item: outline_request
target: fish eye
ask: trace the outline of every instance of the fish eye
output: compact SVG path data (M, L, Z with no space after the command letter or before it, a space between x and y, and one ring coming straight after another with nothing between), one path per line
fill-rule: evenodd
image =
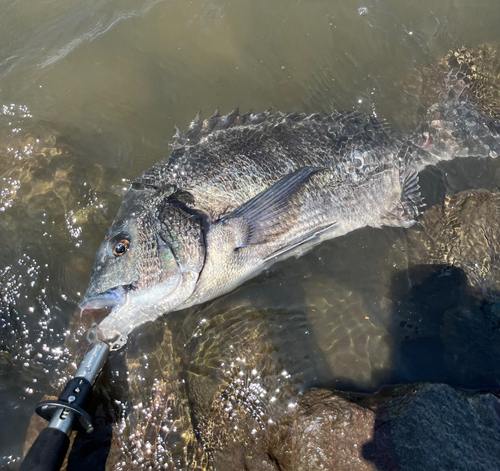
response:
M130 246L130 237L125 234L118 234L112 238L109 242L108 247L111 254L116 257L122 256L126 253Z

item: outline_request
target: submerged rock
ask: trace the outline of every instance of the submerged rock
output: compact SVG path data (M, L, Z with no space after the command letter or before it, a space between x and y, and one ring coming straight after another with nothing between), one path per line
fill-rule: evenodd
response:
M301 470L363 471L465 470L488 470L497 469L500 462L500 434L499 399L492 394L461 391L446 385L422 383L385 389L373 395L350 395L336 391L321 390L309 391L300 399L294 420L292 436L293 450L290 462L284 469Z
M212 417L212 426L224 432L227 437L207 454L188 437L193 435L187 428L177 437L185 440L175 443L163 440L165 459L159 458L158 438L162 435L157 425L166 422L167 413L176 409L174 396L156 388L156 401L147 408L149 415L129 438L135 441L135 448L118 437L123 431L115 432L106 466L103 461L107 453L104 427L98 424L93 438L79 437L73 443L73 451L63 469L73 470L88 469L89 465L116 470L139 469L172 469L242 471L303 471L320 470L343 471L407 471L428 470L489 471L497 468L500 461L500 401L494 394L459 390L443 384L418 383L411 385L388 387L374 394L356 394L324 389L308 390L298 401L292 413L283 415L281 420L263 432L250 416L237 415L228 424L223 415ZM151 432L156 432L154 447L148 446L147 437L152 438ZM181 426L190 422L177 416L176 425ZM186 461L177 460L182 450ZM177 447L177 457L171 455Z
M364 229L344 240L321 247L315 253L316 257L307 268L312 274L301 283L309 310L308 317L316 341L323 354L333 380L328 386L344 390L373 391L382 385L421 381L447 382L456 386L468 388L495 388L500 384L500 371L497 366L500 356L500 335L498 309L500 286L500 192L478 189L465 191L446 197L444 202L428 209L419 220L419 227L405 231L394 229L374 230ZM345 260L353 260L350 266Z
M313 360L302 354L306 346L300 344L308 338L297 339L287 323L307 323L303 313L267 310L243 301L232 309L222 308L224 302L219 300L204 309L202 320L198 310L173 318L163 326L163 338L159 338L158 327L141 330L137 343L133 340L126 353L129 383L111 388L111 394L115 397L121 418L115 428L107 465L110 469L136 469L137 465L144 469L187 469L191 470L214 469L229 470L246 469L276 469L274 455L280 456L280 435L288 430L278 425L292 416L299 395L317 372ZM250 291L262 289L258 287L247 287Z
M212 469L228 471L261 471L265 470L294 471L328 470L335 471L413 471L425 469L430 471L445 470L495 470L500 460L500 400L493 394L462 391L443 384L420 383L413 385L397 386L384 389L372 395L354 394L331 390L321 389L307 391L299 400L292 414L285 414L281 420L265 432L249 433L250 429L259 427L250 417L234 417L235 421L226 421L223 414L212 418L212 426L224 431L228 438L211 451L211 458L203 463L190 460L191 466L173 469ZM123 462L111 469L123 469ZM162 469L159 464L148 469Z
M428 252L427 263L437 265L444 264L462 269L466 275L469 284L474 290L478 297L497 299L500 292L500 193L480 189L466 191L447 197L443 205L436 206L425 212L420 222L424 229L427 238L426 243Z

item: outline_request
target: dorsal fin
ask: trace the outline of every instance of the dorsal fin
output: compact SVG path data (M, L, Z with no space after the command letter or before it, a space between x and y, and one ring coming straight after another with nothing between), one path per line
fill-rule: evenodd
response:
M143 173L137 180L152 182L159 188L182 185L188 188L193 175L201 176L203 166L207 165L211 168L224 168L236 161L242 153L251 161L261 165L259 154L253 150L260 140L276 140L290 146L300 142L307 142L313 137L316 141L319 137L328 142L334 152L330 155L305 157L305 165L317 162L323 167L335 166L342 157L344 143L360 139L364 140L363 149L368 150L386 145L394 145L390 130L386 128L385 122L356 111L311 114L275 112L272 108L261 113L247 112L240 115L237 109L222 117L216 113L203 121L198 113L183 136L178 130L176 140L170 144L171 150L170 155ZM378 157L374 153L374 168L377 167ZM394 138L399 139L399 133Z
M343 121L347 122L351 121L356 125L355 121L360 120L369 122L370 126L373 130L385 132L389 134L393 132L384 120L378 119L372 116L366 116L356 111L327 113L323 112L319 113L309 114L294 112L289 113L277 112L271 108L259 113L253 113L251 110L243 114L239 114L238 107L226 115L221 116L218 109L208 118L202 120L199 112L192 121L186 133L180 136L177 131L175 136L176 140L172 147L177 150L179 147L196 145L204 137L221 130L239 127L249 127L258 125L262 123L270 126L277 125L286 121L296 123L303 121L313 121L318 122L327 121L335 123L337 121Z
M209 118L202 120L199 112L192 121L186 133L183 133L176 128L174 137L176 140L174 147L189 145L193 145L200 141L203 137L207 136L214 132L239 126L257 125L270 118L275 117L281 118L288 115L280 113L276 113L271 109L255 114L251 111L240 115L237 107L226 115L221 116L218 108ZM307 115L303 114L294 113L287 116L297 119L302 119Z

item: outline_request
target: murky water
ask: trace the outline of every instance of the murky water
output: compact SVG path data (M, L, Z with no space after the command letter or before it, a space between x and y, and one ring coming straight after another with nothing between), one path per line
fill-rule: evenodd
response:
M3 2L0 14L0 260L0 466L16 469L34 405L73 359L65 346L71 320L86 288L96 250L117 209L128 180L160 159L175 124L184 129L200 109L207 115L217 108L262 111L271 107L285 111L355 109L387 118L395 128L407 130L419 124L424 110L415 84L419 69L442 57L453 47L499 41L500 5L497 0L474 2L463 0L406 2L373 0L352 2L306 1L123 0L119 1L23 0ZM474 363L456 368L457 348L469 334L456 327L449 312L479 302L463 292L460 275L441 276L438 270L419 269L419 230L366 229L324 244L302 258L285 261L223 298L162 321L137 333L129 354L156 355L156 366L147 368L152 359L139 361L135 371L147 378L142 391L128 393L130 400L151 395L151 384L167 371L184 379L182 394L199 399L199 415L203 417L204 397L216 392L228 361L236 369L244 357L232 350L246 351L254 365L245 374L254 388L276 389L275 401L285 407L305 388L321 385L368 390L388 382L427 380L446 381L468 387L491 387L499 383L496 368L474 374ZM424 172L421 179L428 205L441 202L444 193L474 187L497 188L500 184L500 163L488 161L458 162ZM176 334L170 342L171 352L158 360L156 348L163 337L164 327ZM479 348L458 355L480 355Z

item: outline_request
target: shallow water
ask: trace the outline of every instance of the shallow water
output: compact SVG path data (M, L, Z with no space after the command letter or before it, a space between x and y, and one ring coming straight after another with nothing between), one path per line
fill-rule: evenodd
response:
M419 123L424 110L414 81L422 67L430 65L455 47L499 40L500 6L496 0L473 2L465 0L407 2L370 0L366 2L292 1L124 0L120 2L61 0L3 2L0 14L0 232L3 243L0 253L0 466L15 469L20 459L25 434L34 406L73 360L64 343L90 274L95 252L113 217L129 180L161 158L176 124L183 130L200 109L207 115L217 108L260 111L272 107L285 111L355 109L387 118L396 129L409 130ZM158 323L157 331L170 322L178 334L173 341L173 355L182 358L175 370L194 388L191 376L215 389L221 363L232 361L231 339L249 339L250 333L261 332L258 342L247 348L267 352L256 364L268 375L267 388L283 376L291 385L277 401L285 405L307 387L323 385L368 391L388 382L428 380L445 381L467 387L497 387L499 373L474 374L474 363L457 368L457 349L467 335L455 326L451 312L480 302L464 292L460 275L441 276L438 269L429 272L419 267L420 229L364 229L321 245L303 258L285 261L225 297ZM422 184L428 206L441 202L445 190L452 193L472 187L497 188L500 182L498 161L453 162L423 173ZM147 356L156 346L146 328L138 334L132 347ZM155 373L150 373L141 394L147 397ZM168 369L164 358L152 372ZM483 339L472 339L478 346Z

